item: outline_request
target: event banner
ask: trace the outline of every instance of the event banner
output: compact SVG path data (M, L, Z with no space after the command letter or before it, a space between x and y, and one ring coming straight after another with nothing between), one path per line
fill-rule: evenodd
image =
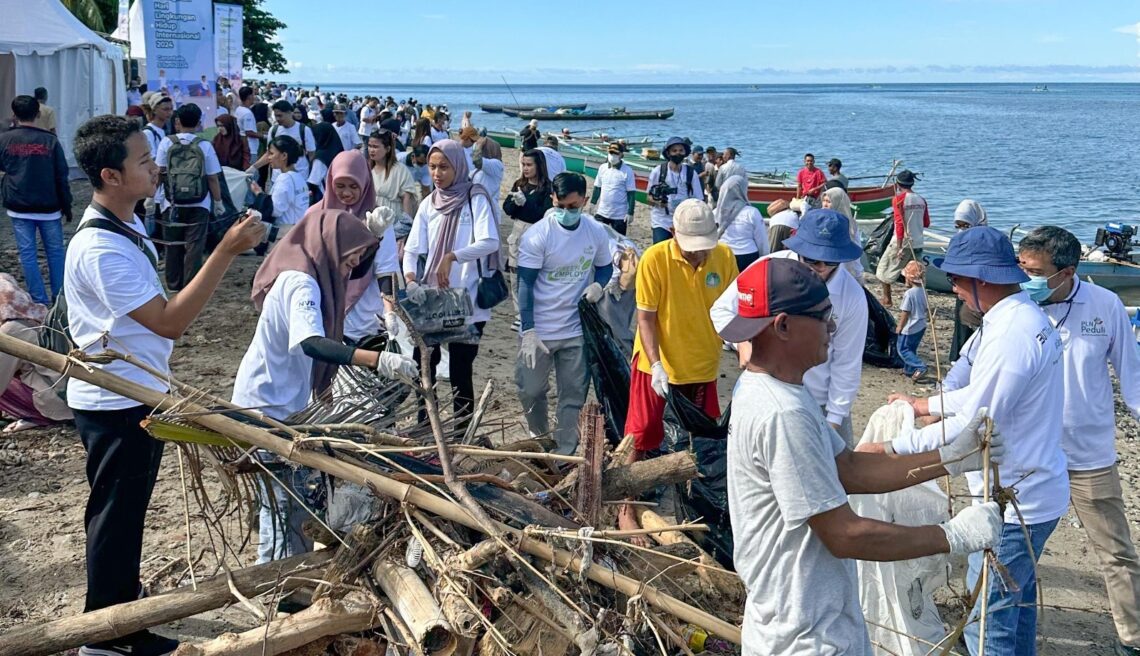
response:
M203 115L202 127L213 126L216 109L214 75L213 0L141 0L143 4L143 17L145 25L147 60L147 90L164 92L172 98L176 108L187 102L201 106Z
M243 9L242 5L214 4L214 13L215 73L217 78L225 78L235 91L241 87L243 62Z

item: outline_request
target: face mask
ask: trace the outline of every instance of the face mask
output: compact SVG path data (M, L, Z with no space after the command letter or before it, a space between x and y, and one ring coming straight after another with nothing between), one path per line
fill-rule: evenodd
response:
M564 227L569 228L576 226L579 222L581 217L581 208L554 208L552 211L558 223Z
M1030 280L1027 282L1020 283L1021 289L1027 292L1032 300L1039 304L1045 303L1055 290L1048 286L1048 281L1053 277L1060 273L1060 271L1048 277L1040 276L1030 276Z
M682 154L674 154L668 156L669 161L674 164L681 164L684 160L685 156Z
M621 156L617 154L609 154L607 158L610 165L615 166L621 162Z

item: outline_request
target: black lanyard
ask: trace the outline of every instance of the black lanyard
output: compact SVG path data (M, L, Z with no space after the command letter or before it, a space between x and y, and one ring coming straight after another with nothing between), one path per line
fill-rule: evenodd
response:
M1067 300L1051 304L1050 305L1068 304L1068 308L1063 316L1057 324L1055 324L1055 329L1059 331L1061 327L1065 324L1071 313L1076 296L1079 290L1080 280L1076 279L1074 290Z

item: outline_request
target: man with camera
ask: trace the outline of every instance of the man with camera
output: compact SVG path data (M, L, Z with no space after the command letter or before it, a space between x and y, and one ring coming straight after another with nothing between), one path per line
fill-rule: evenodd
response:
M673 137L668 140L663 154L668 161L650 171L647 188L648 202L651 208L652 239L654 244L673 238L673 212L680 203L688 199L704 200L704 194L698 174L692 166L684 163L691 150L690 144L680 137Z

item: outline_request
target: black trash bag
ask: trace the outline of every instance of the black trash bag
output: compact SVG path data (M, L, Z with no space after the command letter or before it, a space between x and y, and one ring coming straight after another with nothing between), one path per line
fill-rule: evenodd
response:
M675 486L675 502L678 519L682 521L698 521L708 524L710 528L697 542L723 566L733 570L733 542L728 503L727 484L727 437L731 406L727 408L719 419L713 419L694 403L680 394L669 391L664 416L665 438L661 449L666 452L689 451L696 457L701 478Z
M864 363L882 368L902 368L903 364L897 349L896 323L892 314L886 310L869 290L863 288L866 297L868 308L868 326L863 357Z
M892 216L888 216L874 229L867 240L864 248L870 268L874 269L894 237L894 221Z
M619 344L594 304L583 299L578 303L588 368L595 395L602 405L605 418L606 436L611 445L618 445L624 435L625 422L628 411L631 367Z

